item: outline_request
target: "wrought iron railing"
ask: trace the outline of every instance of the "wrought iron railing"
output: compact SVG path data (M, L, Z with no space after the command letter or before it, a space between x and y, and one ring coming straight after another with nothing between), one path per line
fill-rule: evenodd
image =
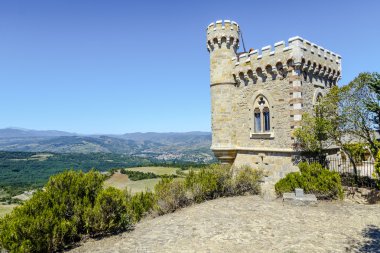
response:
M293 161L297 164L303 161L310 163L316 162L320 163L323 167L332 171L338 172L341 176L342 181L342 185L352 187L356 187L377 188L377 179L374 170L375 165L373 161L359 161L353 162L347 159L323 157L313 158L298 157Z

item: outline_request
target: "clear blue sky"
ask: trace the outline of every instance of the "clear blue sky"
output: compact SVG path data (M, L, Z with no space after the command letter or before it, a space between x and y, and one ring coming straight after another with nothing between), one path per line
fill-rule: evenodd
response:
M1 0L0 5L0 128L12 126L36 129L53 129L84 133L120 133L140 131L188 131L197 130L210 131L209 58L205 42L205 28L211 22L220 19L230 19L238 22L243 31L246 47L259 48L298 35L343 56L343 78L339 84L345 84L361 71L380 71L380 1L304 1L180 1L52 0L41 1L37 0Z

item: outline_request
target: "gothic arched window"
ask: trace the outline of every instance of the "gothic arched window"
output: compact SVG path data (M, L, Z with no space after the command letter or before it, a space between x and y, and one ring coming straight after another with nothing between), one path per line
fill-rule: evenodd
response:
M263 96L259 96L256 100L254 104L254 132L257 133L270 132L270 115L269 104L267 100Z

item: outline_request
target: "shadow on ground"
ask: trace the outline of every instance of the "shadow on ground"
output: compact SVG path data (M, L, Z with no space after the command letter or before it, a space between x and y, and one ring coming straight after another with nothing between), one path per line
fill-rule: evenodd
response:
M351 248L351 249L355 249L355 252L361 252L366 253L371 252L372 253L378 252L380 253L380 228L376 226L372 225L369 225L362 231L363 241L354 243Z

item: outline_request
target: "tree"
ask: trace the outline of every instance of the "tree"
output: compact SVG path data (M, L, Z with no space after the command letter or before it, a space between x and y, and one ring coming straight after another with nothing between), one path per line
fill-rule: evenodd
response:
M374 174L377 179L377 184L380 189L380 152L379 152L376 157L375 164L375 169Z
M337 87L333 87L327 97L319 101L315 106L312 114L305 113L302 117L301 127L296 129L294 132L295 139L296 137L295 147L304 154L320 157L323 157L323 151L331 146L335 143L330 135L336 131L338 117L337 116L337 111L339 88Z
M380 129L380 73L372 73L369 82L369 88L372 93L371 99L367 101L366 100L366 105L367 109L371 112L370 122L371 121L375 130L379 131Z
M315 106L312 116L307 114L303 117L302 127L295 130L296 143L303 151L315 153L319 155L323 155L323 150L333 145L340 147L347 155L353 165L355 174L357 177L356 159L358 151L356 147L363 147L363 145L353 145L356 143L363 143L369 146L371 152L374 158L379 151L379 144L376 140L374 131L379 130L380 108L380 74L376 73L360 73L356 78L347 85L340 88L336 86L332 87L328 94Z
M339 107L340 127L343 132L361 141L363 141L369 145L373 157L375 157L379 150L379 146L375 137L375 131L379 129L379 124L380 106L379 101L380 95L379 91L380 89L380 73L360 73L356 78L347 85L341 88L338 108Z
M321 157L322 155L324 147L324 143L327 139L327 134L326 125L323 118L315 115L311 115L307 113L304 113L302 119L302 127L295 130L294 134L297 140L296 143L296 149L303 151L304 154Z

